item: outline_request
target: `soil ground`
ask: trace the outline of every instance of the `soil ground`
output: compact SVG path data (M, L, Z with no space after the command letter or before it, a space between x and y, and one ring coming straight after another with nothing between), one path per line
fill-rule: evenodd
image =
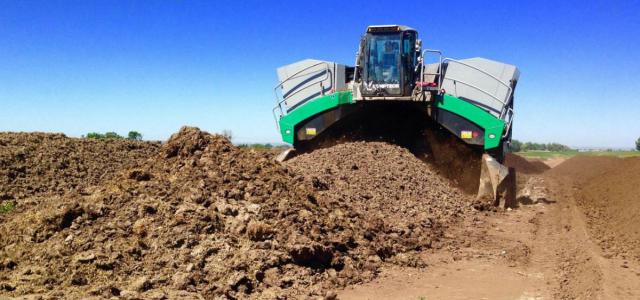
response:
M518 170L518 207L504 211L478 202L451 184L446 176L401 147L382 142L350 142L303 154L283 164L274 163L271 153L236 148L223 137L186 127L162 144L116 141L97 142L45 134L0 134L1 204L11 203L13 208L0 214L0 299L11 297L27 299L102 298L131 299L470 299L640 299L640 218L640 158L573 157L552 167L516 156L508 156L505 164Z
M569 159L551 170L538 174L520 176L520 206L516 209L486 215L459 228L464 236L473 237L473 241L460 248L430 256L427 267L423 269L390 268L382 270L380 278L367 284L349 287L340 291L340 299L640 299L640 261L638 257L638 240L640 197L640 158L622 158L581 156Z

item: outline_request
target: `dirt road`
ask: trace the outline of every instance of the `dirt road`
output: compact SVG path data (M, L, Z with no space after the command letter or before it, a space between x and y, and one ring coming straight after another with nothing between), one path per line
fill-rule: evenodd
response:
M455 239L466 239L464 244L444 252L427 254L428 267L423 269L391 268L384 269L379 279L363 285L349 287L340 291L340 299L640 299L640 262L638 258L637 236L640 225L638 210L640 206L640 158L625 159L590 157L577 157L541 174L521 176L520 206L513 210L487 214L477 219L467 220L460 230L450 236Z

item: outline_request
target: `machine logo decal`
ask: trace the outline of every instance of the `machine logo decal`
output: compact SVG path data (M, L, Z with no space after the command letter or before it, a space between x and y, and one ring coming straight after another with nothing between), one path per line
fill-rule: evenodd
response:
M461 131L461 135L460 133L462 139L472 139L473 137L473 132L471 131Z

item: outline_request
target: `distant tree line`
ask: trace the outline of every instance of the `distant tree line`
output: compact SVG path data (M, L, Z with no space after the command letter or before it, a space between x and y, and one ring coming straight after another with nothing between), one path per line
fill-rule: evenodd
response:
M640 136L636 141L636 150L639 151L640 151Z
M241 144L238 144L237 147L242 148L249 148L263 150L263 149L266 150L274 148L274 147L272 144L268 143L262 144L264 143L245 143Z
M511 141L510 148L511 152L532 151L552 151L556 152L563 151L569 151L573 149L565 145L557 143L539 143L527 142L523 143L520 141L515 139Z
M289 147L285 145L274 145L270 143L240 143L235 145L240 148L246 148L260 150L266 150L284 148ZM234 136L233 132L230 130L226 129L219 133L219 134L223 136L229 140L230 141L232 141Z
M85 137L88 139L96 139L100 140L107 139L117 139L138 140L136 141L142 140L142 134L136 131L129 131L126 137L121 136L115 132L109 132L103 133L93 132L87 133Z

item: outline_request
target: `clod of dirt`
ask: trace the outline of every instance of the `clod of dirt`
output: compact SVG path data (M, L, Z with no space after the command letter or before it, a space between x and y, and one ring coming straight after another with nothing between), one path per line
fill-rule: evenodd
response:
M271 226L265 223L261 222L250 222L247 228L247 233L250 239L254 241L261 241L269 239L273 237L274 232Z
M132 179L138 181L146 181L150 180L152 176L150 173L139 170L132 170L129 172L128 179Z
M177 156L184 157L188 157L202 151L211 143L218 143L219 150L226 151L230 151L232 144L228 141L224 142L224 137L220 136L212 136L205 132L193 127L183 127L179 133L172 135L165 145L164 144L162 150L164 153L166 158L171 158Z
M142 276L132 282L130 286L130 290L138 292L143 292L151 288L152 285L150 281L147 276Z

